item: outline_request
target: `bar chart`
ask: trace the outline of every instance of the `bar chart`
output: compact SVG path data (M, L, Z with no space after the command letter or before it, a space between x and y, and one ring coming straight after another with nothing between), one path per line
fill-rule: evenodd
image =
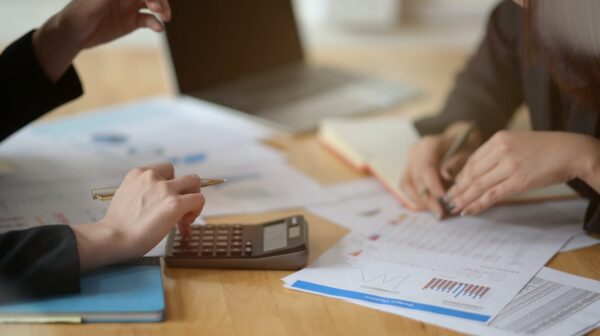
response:
M456 298L461 297L469 297L475 299L483 299L490 292L491 288L487 286L472 284L470 283L457 281L440 278L431 278L424 286L422 289L436 291L450 294Z

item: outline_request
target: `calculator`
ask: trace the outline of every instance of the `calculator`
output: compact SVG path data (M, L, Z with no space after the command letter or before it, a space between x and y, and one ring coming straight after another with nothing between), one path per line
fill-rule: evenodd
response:
M303 216L294 216L270 222L252 225L232 224L210 225L193 225L191 229L192 236L184 238L177 229L173 229L168 236L165 254L165 261L169 266L178 267L249 269L282 270L297 270L306 264L308 257L308 225Z

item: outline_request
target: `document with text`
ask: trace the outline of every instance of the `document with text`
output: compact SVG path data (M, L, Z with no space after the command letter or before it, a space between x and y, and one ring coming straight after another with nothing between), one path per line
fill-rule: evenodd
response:
M414 213L398 207L393 199L374 197L370 205L365 198L356 204L345 204L346 210L339 213L340 218L349 213L348 220L359 218L361 229L347 236L307 268L285 279L291 288L349 299L410 309L481 322L490 322L569 239L580 230L580 224L570 220L568 212L557 211L555 216L565 215L562 221L511 224L509 216L502 218L497 214L497 220L471 217L460 217L439 221L425 213ZM522 218L528 214L522 207L515 213Z

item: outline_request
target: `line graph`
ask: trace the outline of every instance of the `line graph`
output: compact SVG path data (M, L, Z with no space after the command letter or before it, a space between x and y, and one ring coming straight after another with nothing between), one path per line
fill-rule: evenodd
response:
M367 265L359 264L354 264L348 261L348 265L351 269L359 271L362 283L386 290L396 290L403 285L410 275L403 272L394 271L394 272L384 270L377 268L372 268Z

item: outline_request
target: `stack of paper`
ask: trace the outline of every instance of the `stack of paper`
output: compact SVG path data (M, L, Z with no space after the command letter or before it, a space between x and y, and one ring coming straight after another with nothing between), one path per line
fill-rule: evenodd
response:
M202 216L208 216L265 211L283 208L298 207L332 201L332 197L322 186L287 164L286 156L263 144L262 140L273 135L275 131L263 125L240 116L225 108L190 98L158 98L107 109L49 123L30 125L0 145L0 161L5 169L0 172L0 232L46 224L82 224L96 221L104 217L108 204L91 200L91 188L117 186L131 168L166 162L174 163L177 176L192 173L207 178L226 178L228 183L203 190L207 200ZM163 254L159 245L152 254Z
M334 187L340 201L312 206L308 210L324 218L349 228L353 231L306 268L283 279L286 288L340 299L467 333L485 335L575 335L589 330L600 322L600 282L580 278L543 267L550 258L564 247L574 235L581 236L580 231L585 202L577 200L526 205L497 207L476 218L464 217L454 218L441 222L427 214L407 211L382 189L378 189L366 181L351 183L358 194L341 197L349 188L344 185ZM588 237L578 238L573 248L599 242Z

